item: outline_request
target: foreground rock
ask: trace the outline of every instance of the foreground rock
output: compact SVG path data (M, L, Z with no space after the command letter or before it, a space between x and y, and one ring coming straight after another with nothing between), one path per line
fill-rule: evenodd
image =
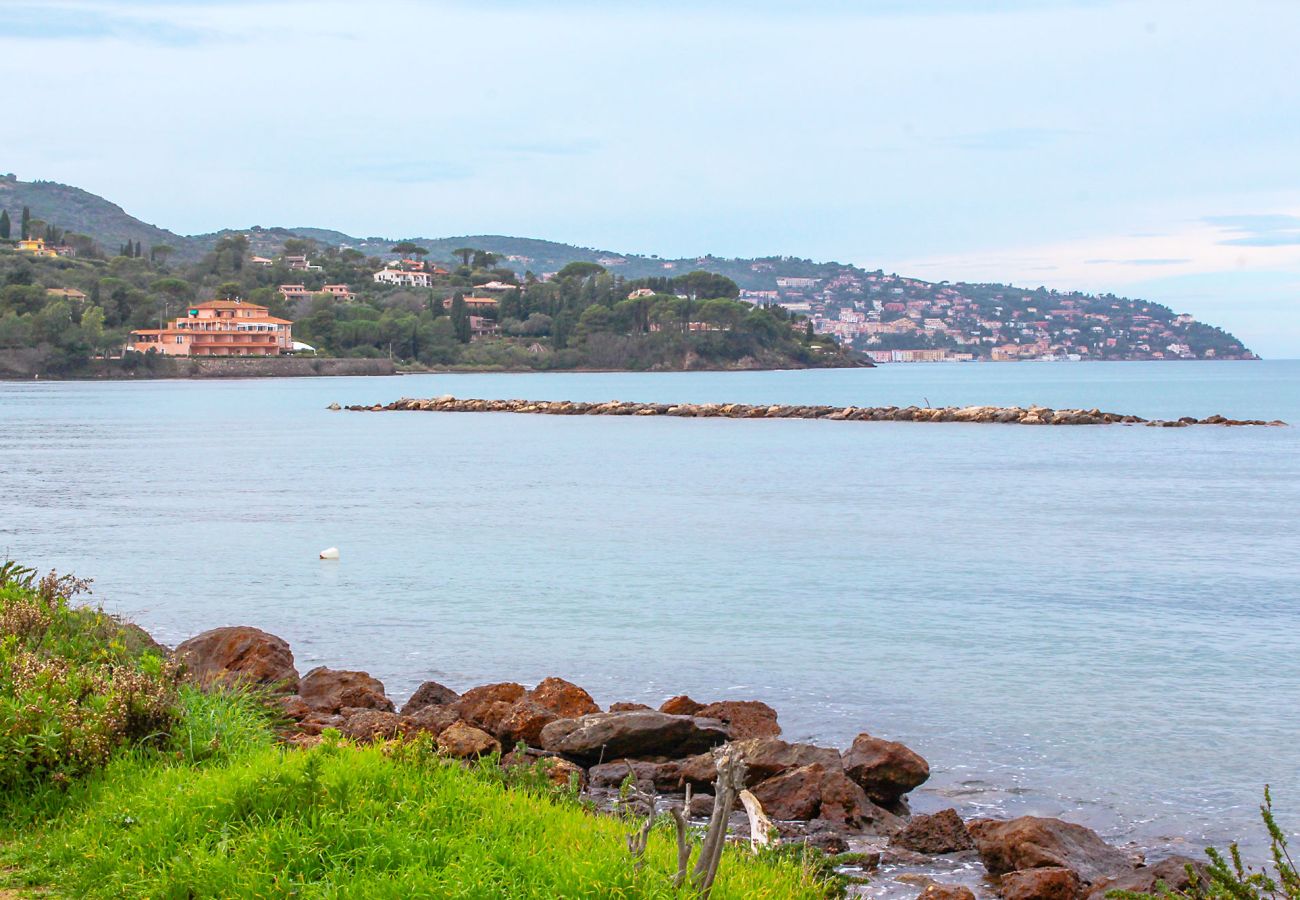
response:
M1206 862L1179 855L1175 855L1152 865L1138 867L1127 873L1114 878L1103 879L1091 886L1087 900L1102 900L1109 891L1117 890L1148 894L1155 894L1157 883L1162 883L1175 892L1187 891L1191 885L1188 868L1197 873L1198 880L1205 880L1207 867Z
M903 795L926 781L929 776L929 766L925 759L901 743L876 738L863 732L855 738L851 746L843 755L843 766L846 773L863 788L873 801L887 807L897 804Z
M1042 868L1064 868L1073 871L1082 882L1089 884L1126 874L1133 868L1133 862L1127 854L1103 841L1095 832L1083 826L1052 818L1025 816L1009 821L975 820L967 824L983 863L991 875L999 875L1020 870Z
M759 701L722 701L709 704L690 714L701 717L717 719L726 724L732 740L744 740L753 738L772 737L779 736L782 730L777 721L777 711L767 704Z
M838 766L829 769L819 763L813 763L763 781L751 790L761 804L765 812L774 819L789 820L809 820L818 819L856 831L871 830L881 834L897 831L903 824L897 817L872 803L860 786L850 780Z
M193 679L204 685L217 683L258 685L291 694L298 689L299 674L295 667L293 655L287 642L281 638L245 625L212 629L187 640L176 648L176 656Z
M337 713L346 708L372 709L393 713L395 704L385 695L383 683L364 672L330 669L326 667L317 667L303 676L299 684L298 692L305 703L315 711Z
M458 721L447 728L437 737L438 748L447 755L460 759L474 759L490 753L500 752L501 746L497 740L485 732L471 725Z
M776 738L758 738L736 742L736 747L746 761L746 785L751 788L764 781L800 767L817 764L828 770L842 769L841 760L838 750L801 743L788 743ZM701 789L711 785L716 775L716 766L712 756L706 753L689 758L680 765L681 782Z
M434 399L403 398L387 404L349 405L346 410L371 412L392 411L479 412L563 415L666 416L693 418L779 418L824 419L830 421L892 421L1037 425L1075 425L1142 424L1167 427L1184 427L1188 425L1253 426L1284 426L1282 421L1238 420L1215 415L1200 420L1190 416L1172 420L1149 421L1141 417L1091 409L1054 409L1040 406L1022 407L972 406L964 407L840 407L830 406L719 404L661 404L612 401L601 403L553 401L461 399L448 395Z
M1040 867L1019 870L1003 874L999 880L999 890L1004 900L1076 900L1080 892L1081 884L1079 875L1070 868L1060 867Z
M402 715L411 715L429 706L442 706L456 703L461 697L455 691L435 681L427 681L422 683L403 706L401 710Z
M915 815L891 841L891 845L925 854L945 854L974 849L975 843L966 825L954 809L947 809L931 815Z
M717 721L644 710L598 713L550 722L540 732L540 743L544 749L562 754L584 764L593 764L605 759L654 756L680 757L703 751L726 741L728 735L724 725Z

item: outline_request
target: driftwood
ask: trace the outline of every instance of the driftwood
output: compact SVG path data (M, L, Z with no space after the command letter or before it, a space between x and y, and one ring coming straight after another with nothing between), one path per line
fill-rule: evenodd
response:
M637 830L630 833L626 836L628 848L635 861L635 868L640 869L644 864L644 854L648 844L649 835L653 827L656 817L657 796L653 791L647 792L639 786L634 769L629 761L629 778L628 797L643 802L646 806L646 818Z
M726 838L729 818L739 793L744 787L746 766L742 757L731 745L724 745L714 751L717 770L714 807L690 880L702 900L707 900L716 876Z
M748 790L740 790L739 799L745 809L749 820L751 849L756 853L762 848L771 846L776 829L771 819L766 815L758 798Z

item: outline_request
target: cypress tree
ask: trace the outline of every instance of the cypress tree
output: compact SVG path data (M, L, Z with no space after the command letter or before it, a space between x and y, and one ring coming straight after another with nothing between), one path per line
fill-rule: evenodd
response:
M453 297L451 309L451 319L458 340L462 343L470 343L471 329L468 311L461 292L457 292Z
M142 249L140 241L135 241L134 254L133 253L134 258L141 258L142 254Z
M0 239L7 240L10 238L11 230L11 221L7 210L0 210Z
M27 240L30 238L30 222L31 216L29 207L24 206L22 211L21 220L21 240Z

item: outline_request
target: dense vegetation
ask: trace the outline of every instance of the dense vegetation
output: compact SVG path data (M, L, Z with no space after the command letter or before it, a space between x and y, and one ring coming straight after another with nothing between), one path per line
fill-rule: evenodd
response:
M306 897L689 897L671 886L676 851L668 829L656 829L641 865L624 845L631 823L588 811L568 792L527 769L503 770L494 756L469 765L440 758L426 738L358 748L334 736L308 751L279 746L272 716L262 697L230 690L202 691L186 683L142 632L70 602L86 583L53 575L41 580L10 563L0 574L0 886L50 886L59 895L82 897L172 897L293 896ZM755 857L741 850L728 853L712 895L717 898L817 898L834 889L814 871L778 855Z
M236 296L268 307L273 315L295 320L294 336L326 356L387 357L411 365L529 368L666 368L845 364L845 359L832 339L815 339L783 309L759 309L735 300L739 289L729 279L701 271L675 278L626 281L591 263L572 263L547 281L501 266L495 253L462 247L440 266L421 260L413 265L435 270L431 286L414 288L374 283L373 276L386 262L351 249L323 248L306 239L286 238L270 263L254 264L248 236L233 233L218 240L211 251L194 263L174 263L172 247L125 242L111 257L94 244L81 243L75 256L37 257L0 246L0 348L44 348L48 373L74 372L93 356L119 356L131 329L158 327L198 300ZM499 307L472 313L462 300L492 282ZM278 289L285 284L305 285L310 295L289 300ZM352 293L345 299L319 292L325 284L346 284ZM396 245L402 255L427 256L427 248L410 243ZM34 216L29 224L34 233L62 232ZM289 256L309 256L313 269L290 269ZM127 358L124 365L141 366L145 361Z

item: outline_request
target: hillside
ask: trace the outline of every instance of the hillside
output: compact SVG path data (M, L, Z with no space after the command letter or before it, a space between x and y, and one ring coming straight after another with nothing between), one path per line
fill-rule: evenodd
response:
M816 334L827 335L879 362L979 359L1232 359L1254 356L1233 334L1162 305L1143 300L995 284L934 283L845 264L788 257L732 259L709 256L669 259L581 247L540 239L494 235L418 238L356 237L337 231L307 227L260 227L184 237L140 221L108 201L80 189L50 182L20 182L9 177L0 183L0 207L7 208L15 222L23 204L30 206L33 215L61 228L88 235L111 252L126 240L139 241L146 253L160 242L172 247L177 262L196 262L231 238L247 239L250 254L270 259L282 254L286 239L313 241L319 250L354 250L371 259L392 260L395 240L408 240L428 250L430 260L451 261L456 248L471 247L499 255L496 266L522 277L531 272L542 279L573 262L596 263L621 282L650 279L659 290L671 279L699 269L725 276L740 288L740 299L756 305L772 305L809 320Z

